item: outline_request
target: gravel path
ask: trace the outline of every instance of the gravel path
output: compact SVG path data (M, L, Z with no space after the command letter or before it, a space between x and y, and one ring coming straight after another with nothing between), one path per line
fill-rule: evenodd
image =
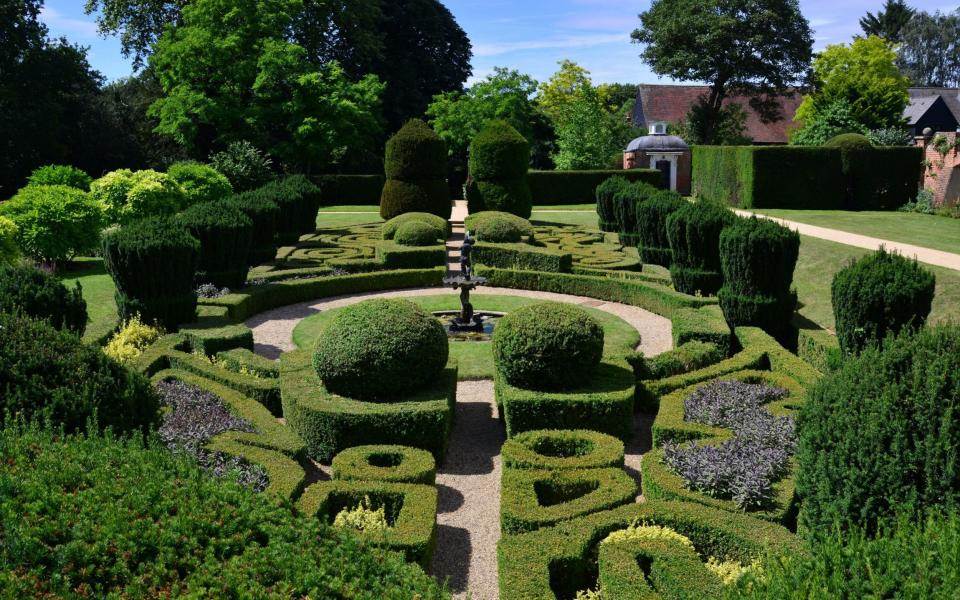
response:
M439 581L446 581L457 599L469 597L473 600L496 600L498 596L496 549L500 534L500 487L501 467L500 450L505 438L504 427L497 417L492 380L482 381L466 381L458 383L456 411L447 455L437 474L437 484L439 495L437 538L431 572Z

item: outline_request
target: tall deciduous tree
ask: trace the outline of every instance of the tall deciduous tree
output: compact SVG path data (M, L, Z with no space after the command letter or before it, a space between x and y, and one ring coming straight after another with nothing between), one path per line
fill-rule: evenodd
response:
M541 110L552 120L556 122L567 107L583 96L585 92L593 87L590 72L573 61L565 59L559 62L560 69L546 81L539 85L537 102Z
M812 33L809 24L801 13L798 0L654 0L649 10L640 15L641 27L632 33L633 41L645 45L641 56L658 75L671 77L676 80L706 82L711 89L702 101L705 124L705 142L712 142L725 99L734 93L751 97L751 105L767 122L783 118L774 96L790 92L793 87L803 82L812 56Z
M913 17L902 32L902 42L900 46L898 63L901 68L911 79L915 85L940 87L960 85L960 10L950 14L920 12Z
M909 102L907 90L910 81L897 69L895 51L889 42L876 36L856 38L850 46L841 44L828 46L815 60L813 66L815 88L813 93L805 97L796 114L796 120L806 124L816 119L818 113L840 100L846 101L856 121L868 129L888 127L903 124L903 111Z
M594 87L586 87L569 102L562 105L556 119L557 143L557 151L552 157L558 170L575 170L613 168L622 162L622 153L627 143L634 135L634 131L626 121L607 111L600 95Z
M860 25L864 33L868 36L877 36L893 43L899 43L902 39L902 31L915 13L903 0L886 0L882 9L876 13L867 12L866 16L860 19Z

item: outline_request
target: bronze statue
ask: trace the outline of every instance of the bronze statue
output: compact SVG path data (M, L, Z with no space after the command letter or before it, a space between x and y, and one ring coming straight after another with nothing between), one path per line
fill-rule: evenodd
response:
M469 231L466 230L464 240L460 249L460 259L459 259L461 274L465 280L471 280L472 268L471 255L474 242L470 235Z

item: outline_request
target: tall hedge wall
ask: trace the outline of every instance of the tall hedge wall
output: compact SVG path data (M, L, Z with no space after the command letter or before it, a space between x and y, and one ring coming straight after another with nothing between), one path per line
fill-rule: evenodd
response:
M327 203L333 205L379 205L383 188L385 183L385 177L381 174L354 175L350 174L329 174L315 177L314 181L323 189L323 195Z
M621 176L632 182L641 181L659 187L662 182L662 175L659 171L650 169L633 169L625 170L548 171L531 170L528 174L528 181L534 205L557 205L591 203L595 201L595 189L604 181L615 176Z
M894 210L915 197L921 169L922 154L918 148L898 147L876 147L845 160L843 151L836 148L808 147L696 146L693 150L693 190L696 195L743 208Z

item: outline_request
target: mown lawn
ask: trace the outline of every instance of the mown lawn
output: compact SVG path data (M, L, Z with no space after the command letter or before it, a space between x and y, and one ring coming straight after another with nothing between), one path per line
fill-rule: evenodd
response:
M938 250L960 254L960 219L912 213L865 211L865 212L813 210L758 209L756 212L806 224L834 229L902 243L912 244Z
M116 325L118 318L115 297L115 287L111 278L104 269L102 258L83 257L73 260L61 273L61 277L64 284L71 288L79 281L83 296L86 301L89 321L83 339L88 342L95 342L110 333Z

